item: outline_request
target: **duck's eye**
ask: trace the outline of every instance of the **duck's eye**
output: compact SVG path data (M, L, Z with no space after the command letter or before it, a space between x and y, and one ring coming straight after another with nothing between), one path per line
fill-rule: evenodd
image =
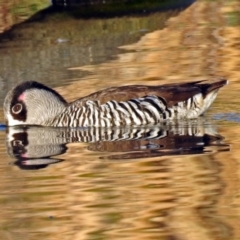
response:
M22 104L18 103L16 104L12 107L12 112L15 114L19 114L22 110L23 106L22 108Z

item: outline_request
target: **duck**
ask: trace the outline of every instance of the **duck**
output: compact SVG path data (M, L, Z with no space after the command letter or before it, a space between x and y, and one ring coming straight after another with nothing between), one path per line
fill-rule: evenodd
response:
M25 125L35 125L53 127L109 127L132 126L141 126L151 124L157 124L176 119L192 119L197 118L206 112L215 99L220 88L227 84L228 80L221 78L211 80L206 80L166 84L153 86L143 85L132 85L107 88L78 99L69 103L56 91L41 83L34 81L26 81L19 84L9 91L6 96L3 104L4 116L8 126Z

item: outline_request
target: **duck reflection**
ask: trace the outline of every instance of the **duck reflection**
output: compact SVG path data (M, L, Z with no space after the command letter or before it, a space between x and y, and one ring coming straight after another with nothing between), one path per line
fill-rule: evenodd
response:
M6 142L8 153L11 157L16 159L15 164L23 169L38 169L46 167L51 164L57 163L64 160L53 157L67 152L67 143L80 142L88 143L88 150L98 152L108 152L107 156L99 158L120 160L121 159L134 159L150 157L156 157L168 155L197 154L201 154L206 152L221 151L229 151L229 145L223 143L223 137L218 134L213 125L191 121L192 122L182 123L166 124L158 126L149 126L134 128L130 127L114 128L54 128L38 127L34 126L30 127L9 127L7 130L7 137Z
M65 142L55 142L52 137L54 132L49 129L40 128L34 127L22 127L24 128L16 127L11 127L7 129L7 147L9 156L16 159L15 164L23 169L34 169L45 168L50 164L57 163L63 161L63 160L52 158L51 157L65 153L67 149Z

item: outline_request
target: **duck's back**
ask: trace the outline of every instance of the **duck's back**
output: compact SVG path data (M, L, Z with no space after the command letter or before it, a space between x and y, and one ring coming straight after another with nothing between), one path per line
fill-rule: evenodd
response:
M190 118L195 118L201 115L207 110L214 100L216 98L218 90L228 82L223 79L210 81L201 81L177 84L170 84L155 86L135 85L109 88L92 94L71 103L61 115L56 117L49 125L58 126L68 126L75 127L82 126L86 127L89 126L104 127L130 125L135 125L155 124L169 119Z

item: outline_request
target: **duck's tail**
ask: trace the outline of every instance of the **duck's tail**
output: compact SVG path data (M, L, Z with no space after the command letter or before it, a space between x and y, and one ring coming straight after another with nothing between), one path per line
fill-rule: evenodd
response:
M202 81L197 84L202 90L202 94L206 97L209 93L214 92L222 87L228 84L228 80L221 78L219 79L206 81Z

